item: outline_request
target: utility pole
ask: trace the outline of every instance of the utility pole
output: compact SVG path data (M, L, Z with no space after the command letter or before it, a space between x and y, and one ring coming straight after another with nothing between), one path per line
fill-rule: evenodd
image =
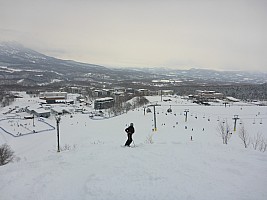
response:
M34 121L34 113L33 115L33 119L32 117L33 121L33 128L35 126Z
M145 111L146 107L144 105L143 109L144 108L143 112L144 110L144 114L145 116Z
M185 109L184 113L185 111L185 122L187 122L187 118L189 110L190 109Z
M56 116L55 119L56 117L57 129L57 141L58 147L57 152L60 152L59 137L59 125L61 118L60 116Z
M149 105L149 107L153 107L154 113L154 131L157 131L156 118L156 112L155 107L157 106L161 106L159 104L155 104L153 105Z
M233 120L234 118L234 131L236 131L236 123L238 119L241 119L237 116L239 115L234 115Z
M222 103L225 105L225 108L228 103L229 102L227 102Z

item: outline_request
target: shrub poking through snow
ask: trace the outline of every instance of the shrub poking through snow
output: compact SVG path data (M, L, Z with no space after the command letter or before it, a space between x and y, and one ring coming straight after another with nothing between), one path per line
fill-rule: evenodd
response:
M249 135L244 126L245 125L242 125L238 133L239 138L241 139L243 143L245 148L247 148L249 146L250 142Z
M149 144L153 144L154 143L153 138L153 134L149 134L146 139L145 143Z
M76 148L76 144L75 144L72 146L68 144L64 144L66 145L60 147L60 151L66 151L75 150Z
M14 157L14 152L10 147L9 145L5 144L4 144L0 146L0 166L3 165L8 164L8 163L13 161Z

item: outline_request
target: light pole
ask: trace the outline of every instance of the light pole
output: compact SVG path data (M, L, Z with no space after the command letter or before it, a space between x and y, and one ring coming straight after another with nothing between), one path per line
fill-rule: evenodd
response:
M236 131L236 123L238 119L241 119L237 116L239 115L234 115L233 119L234 121L234 131Z
M57 152L60 152L59 137L59 125L61 118L60 116L56 116L55 119L56 119L57 127L57 141L58 147Z
M161 106L158 104L153 104L155 105L150 105L147 107L153 107L154 111L154 131L157 131L156 118L156 112L155 107L157 106Z

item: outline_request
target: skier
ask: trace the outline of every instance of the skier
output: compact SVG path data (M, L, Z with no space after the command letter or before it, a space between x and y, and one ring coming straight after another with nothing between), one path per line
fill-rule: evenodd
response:
M125 131L127 134L128 139L127 140L125 144L125 146L131 147L130 146L131 142L133 141L132 136L135 131L134 126L133 128L133 123L130 123L130 126L125 129Z

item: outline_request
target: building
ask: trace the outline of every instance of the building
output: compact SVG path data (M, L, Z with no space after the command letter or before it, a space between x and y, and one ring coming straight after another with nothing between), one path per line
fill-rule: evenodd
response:
M110 96L112 93L112 89L102 89L102 95L105 96Z
M159 90L158 93L158 95L165 95L163 96L173 95L174 93L174 91L172 90Z
M114 99L111 97L106 97L104 98L100 98L95 100L94 103L94 109L106 109L112 107L113 107L114 103Z
M205 91L199 90L195 91L197 92L197 95L194 96L197 97L198 100L211 101L217 99L223 99L224 97L225 96L221 93L220 93L213 91L209 91L203 90Z
M233 97L226 97L226 101L227 100L231 102L239 102L240 100Z
M27 107L26 110L27 113L34 115L38 117L42 117L46 118L50 117L51 113L50 111L43 108Z
M50 117L51 114L50 111L48 111L42 108L43 109L39 108L41 109L37 109L33 111L33 114L38 117L42 117L46 118Z
M139 95L146 96L150 95L149 92L149 90L147 89L138 89L137 92Z
M82 90L82 88L78 87L70 87L70 90L72 94L80 94Z
M47 103L55 103L57 99L58 100L66 100L67 98L67 92L41 92L39 96L40 99L42 100L46 100Z
M101 97L102 95L102 90L94 90L93 92L93 96L96 97Z

